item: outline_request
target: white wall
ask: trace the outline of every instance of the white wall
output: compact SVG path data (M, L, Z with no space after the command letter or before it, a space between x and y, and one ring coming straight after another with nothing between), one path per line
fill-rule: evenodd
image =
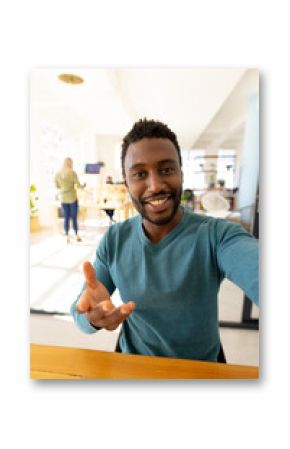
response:
M97 161L101 161L105 163L105 165L101 171L103 179L108 175L112 176L114 181L122 181L121 170L121 163L119 159L116 164L115 149L117 145L121 144L122 137L117 136L103 135L96 135L96 147Z
M239 197L238 195L238 207L242 209L241 214L242 221L250 225L251 225L253 217L259 178L259 99L258 95L253 95L249 100L249 105L243 149L241 157L240 168Z

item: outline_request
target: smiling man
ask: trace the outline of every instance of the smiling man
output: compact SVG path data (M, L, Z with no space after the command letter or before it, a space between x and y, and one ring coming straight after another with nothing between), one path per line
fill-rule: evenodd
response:
M122 149L122 167L125 183L133 203L139 215L109 228L100 243L93 266L88 262L84 263L85 286L72 305L71 312L77 325L85 333L94 333L102 328L114 330L122 323L119 345L121 351L127 353L217 361L220 350L220 341L218 323L218 304L217 297L221 281L226 277L243 289L249 298L258 304L258 244L256 239L249 234L239 225L220 219L197 215L181 206L182 174L180 148L175 134L164 123L144 119L137 122L123 140ZM117 287L124 303L119 307L114 306L110 297Z
M143 218L143 225L147 234L153 241L157 241L173 229L179 221L183 213L180 207L182 188L182 184L181 161L174 145L168 138L145 138L129 145L123 159L124 172L123 174L133 203L136 209Z

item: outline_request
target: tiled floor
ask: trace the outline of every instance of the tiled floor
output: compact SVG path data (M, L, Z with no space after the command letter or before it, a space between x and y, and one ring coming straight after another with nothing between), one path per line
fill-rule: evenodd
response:
M82 265L85 260L93 261L95 256L95 252L101 237L107 228L108 222L104 219L96 220L87 220L86 223L80 226L80 235L82 238L82 242L75 242L72 236L72 244L67 244L61 228L61 222L58 230L54 231L48 230L40 232L36 234L31 233L30 260L30 306L34 311L39 310L48 312L69 313L69 311L72 300L81 289L83 282ZM114 297L118 301L118 296L116 293Z
M81 243L67 244L62 232L62 222L60 221L56 230L47 230L31 234L30 244L31 242L30 261L31 266L30 277L30 305L35 312L47 311L50 315L35 313L31 315L31 342L114 350L118 332L111 333L103 330L94 341L91 336L83 335L77 330L68 315L71 303L80 290L83 283L82 264L84 260L93 260L98 243L108 225L107 219L102 217L98 219L88 220L80 226ZM224 328L220 329L222 342L228 363L259 365L259 338L258 331L251 330ZM243 294L241 290L229 281L224 281L221 287L219 298L220 321L239 321L242 309ZM112 299L116 304L120 304L119 292L115 292ZM252 317L258 317L258 309L254 307L252 313ZM64 314L64 316L55 316L53 312Z

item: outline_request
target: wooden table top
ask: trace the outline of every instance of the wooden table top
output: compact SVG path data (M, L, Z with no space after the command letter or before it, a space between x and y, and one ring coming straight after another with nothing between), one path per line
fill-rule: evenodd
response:
M184 359L177 359L161 357L156 357L115 353L96 350L83 349L58 346L39 345L31 344L30 353L30 375L31 379L256 379L260 376L258 367L234 365L200 361L195 361Z

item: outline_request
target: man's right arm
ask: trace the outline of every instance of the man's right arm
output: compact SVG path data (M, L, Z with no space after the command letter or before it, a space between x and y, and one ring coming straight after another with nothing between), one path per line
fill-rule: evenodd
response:
M110 292L111 295L115 288L112 281L109 273L107 261L107 253L106 249L107 243L106 239L106 235L100 240L98 248L96 254L96 258L94 262L94 268L98 275L99 280L105 285ZM86 313L80 313L77 309L77 305L81 296L85 290L86 286L86 281L76 299L71 306L70 311L75 323L79 329L85 333L89 334L96 333L97 329L89 321Z
M106 260L106 235L101 241L99 245L95 262L93 267L90 262L85 262L83 266L85 283L78 297L71 306L71 313L77 326L84 332L88 334L95 333L98 329L103 328L110 330L114 330L131 314L136 305L131 301L116 308L111 300L111 295L116 288L111 278Z

